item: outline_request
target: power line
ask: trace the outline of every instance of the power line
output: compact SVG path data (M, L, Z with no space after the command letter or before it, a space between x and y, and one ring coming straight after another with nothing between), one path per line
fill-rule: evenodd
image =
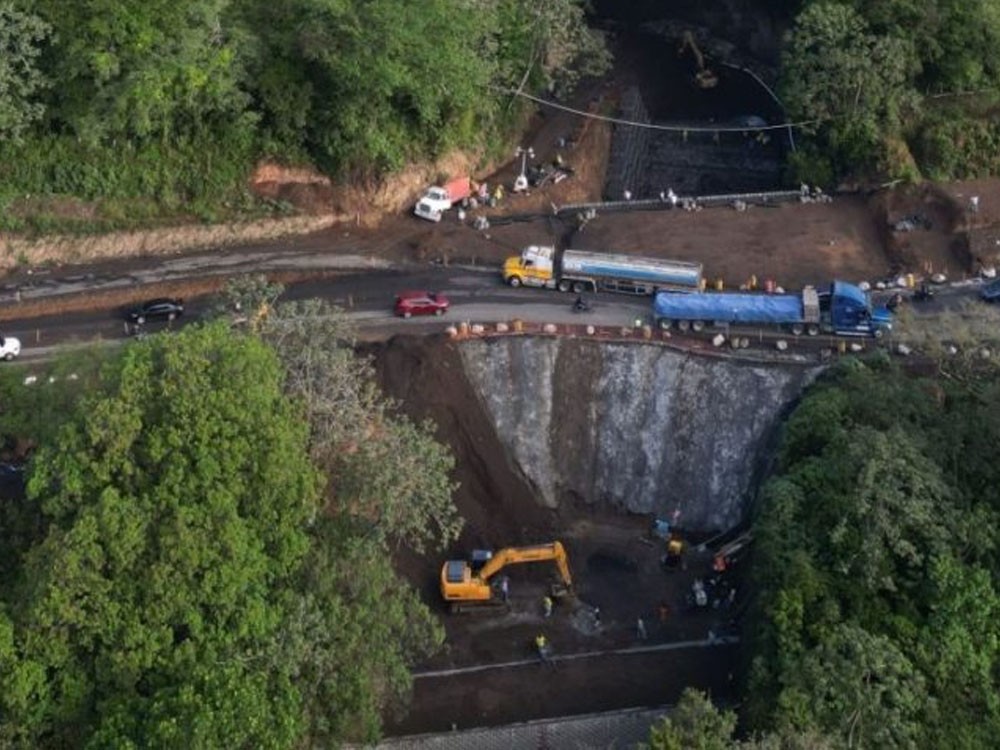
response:
M536 97L521 91L510 89L501 89L506 93L525 98L541 105L557 109L584 117L611 123L655 130L674 132L706 132L710 133L727 132L735 132L744 133L750 131L781 130L820 123L822 120L818 119L771 125L739 126L696 126L666 125L633 121L587 112Z

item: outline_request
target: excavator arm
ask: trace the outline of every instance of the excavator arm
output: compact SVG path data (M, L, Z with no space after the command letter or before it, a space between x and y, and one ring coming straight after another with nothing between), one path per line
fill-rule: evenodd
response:
M718 82L718 78L715 73L705 65L704 56L697 44L691 31L685 31L681 45L678 50L678 55L682 55L689 50L694 58L697 69L694 75L695 83L701 88L706 89L715 87Z
M441 590L443 598L448 601L489 601L492 597L491 578L508 565L536 562L554 561L563 584L568 588L573 585L566 552L562 544L557 541L547 544L502 549L496 554L474 575L468 561L447 561L442 568L441 577Z

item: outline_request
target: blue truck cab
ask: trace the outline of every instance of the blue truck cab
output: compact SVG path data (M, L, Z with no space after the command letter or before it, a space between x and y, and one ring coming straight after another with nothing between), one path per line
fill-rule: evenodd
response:
M838 335L857 336L873 336L879 339L892 328L892 313L884 306L872 306L868 295L858 286L835 280L830 286L830 290L819 295L820 312L823 328Z

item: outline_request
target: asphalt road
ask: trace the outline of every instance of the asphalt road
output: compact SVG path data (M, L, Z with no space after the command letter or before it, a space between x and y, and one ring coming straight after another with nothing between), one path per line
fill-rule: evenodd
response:
M324 299L342 308L360 331L373 329L387 335L406 332L441 331L448 323L502 321L518 318L545 323L592 323L596 325L633 325L636 318L649 316L651 305L649 299L610 294L587 295L593 310L576 314L572 309L574 295L539 289L513 289L504 285L495 269L428 267L414 270L382 270L348 273L332 278L297 283L286 288L281 300ZM118 308L9 320L2 325L4 334L18 337L22 342L22 360L50 356L54 347L97 340L112 341L127 338L124 312ZM430 289L444 293L453 304L445 318L414 317L406 321L393 315L392 308L395 292L410 289ZM218 297L208 296L185 300L185 315L173 323L152 321L145 326L149 333L205 319L218 307Z
M297 283L286 288L282 300L322 298L344 309L362 335L390 336L397 333L442 331L448 323L508 321L517 318L538 323L586 323L601 326L633 326L636 320L650 321L651 304L649 298L615 294L587 294L593 310L578 314L571 309L574 295L539 289L513 289L503 284L496 268L422 266L402 269L382 268L371 270L342 269L337 276ZM129 336L122 309L102 309L5 321L2 333L18 337L22 342L22 360L29 361L49 358L57 347L77 343L123 340ZM453 302L450 312L442 319L416 317L405 321L391 314L394 293L408 289L429 289L442 292ZM926 302L904 301L919 315L930 316L976 303L977 283L936 288L935 298ZM108 277L93 273L76 275L36 287L32 296L49 296L117 285L122 277ZM185 317L171 324L153 321L145 326L149 333L205 319L219 303L216 297L186 299ZM890 292L874 292L875 300L884 301ZM133 286L138 282L132 270L128 277ZM199 273L196 265L187 269L186 273Z

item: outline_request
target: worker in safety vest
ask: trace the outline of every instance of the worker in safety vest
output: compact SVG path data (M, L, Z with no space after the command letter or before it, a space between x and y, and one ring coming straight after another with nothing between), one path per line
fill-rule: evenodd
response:
M540 660L544 663L550 663L551 652L551 648L544 634L539 634L535 640L536 649Z

